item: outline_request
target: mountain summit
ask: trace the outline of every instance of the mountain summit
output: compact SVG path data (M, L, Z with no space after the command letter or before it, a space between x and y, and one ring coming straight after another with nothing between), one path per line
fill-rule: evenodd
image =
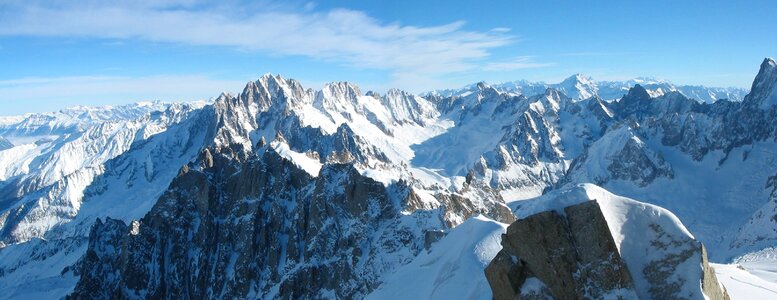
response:
M758 73L755 78L751 88L751 92L744 100L752 105L756 105L763 109L767 109L777 103L777 61L771 58L765 58L761 65Z

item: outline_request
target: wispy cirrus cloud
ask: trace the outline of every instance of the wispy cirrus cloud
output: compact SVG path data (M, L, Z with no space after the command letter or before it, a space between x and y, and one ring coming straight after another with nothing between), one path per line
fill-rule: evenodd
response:
M314 5L307 4L295 9L271 3L231 5L209 4L194 0L184 0L159 4L154 1L137 1L121 4L93 1L62 2L12 1L0 4L0 36L42 36L129 39L197 45L234 47L244 51L253 51L270 55L301 56L362 68L386 70L395 77L409 74L435 76L481 69L484 64L489 68L519 67L521 62L490 62L491 50L515 42L515 37L510 35L508 27L485 31L464 30L464 22L459 21L437 26L413 26L384 22L359 11L344 9L314 11Z

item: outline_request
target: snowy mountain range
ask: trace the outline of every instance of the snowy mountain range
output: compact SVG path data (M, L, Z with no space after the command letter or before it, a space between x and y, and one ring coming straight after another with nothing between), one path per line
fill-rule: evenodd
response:
M777 286L774 273L777 223L773 217L777 201L777 125L777 61L765 59L750 91L676 86L663 81L599 82L576 75L557 85L516 82L490 86L482 82L461 90L434 92L423 97L395 89L381 96L345 82L327 84L320 90L307 89L295 80L269 75L248 83L239 95L222 94L210 103L154 103L98 108L79 107L52 113L0 119L0 282L1 298L161 298L492 298L492 291L482 271L501 250L507 225L553 207L569 193L580 196L571 204L597 199L609 224L635 224L632 230L610 230L629 270L644 266L623 250L623 240L646 241L639 233L654 224L690 245L705 244L707 253L694 252L694 259L707 255L716 263L742 262L743 268L712 264L731 297L758 293L736 281L746 277L764 287ZM631 274L630 292L649 298L651 288L663 285ZM615 220L614 214L641 210L668 215L630 223ZM678 282L691 282L679 289L696 298L710 295L692 286L702 277L686 272ZM526 288L545 287L553 293L561 293L539 275ZM615 194L652 204L621 200Z
M546 89L551 88L563 93L575 101L584 100L596 95L606 101L618 100L627 93L630 88L636 85L640 85L646 89L652 97L656 97L672 92L678 92L689 98L705 103L712 103L721 99L726 99L730 101L742 101L744 97L748 93L747 89L731 87L726 88L710 87L695 85L676 85L668 81L654 78L638 78L622 81L597 81L590 77L578 73L565 79L561 83L552 84L541 82L533 82L521 80L496 84L491 86L501 92L516 95L534 95L543 93ZM459 96L474 92L477 88L477 84L472 84L459 89L436 90L424 94L444 97Z

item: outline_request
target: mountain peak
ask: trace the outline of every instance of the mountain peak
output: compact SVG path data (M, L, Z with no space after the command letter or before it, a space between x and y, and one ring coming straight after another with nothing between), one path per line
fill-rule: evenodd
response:
M349 95L354 97L363 95L362 94L359 87L352 83L343 81L344 82L332 82L325 85L323 89L325 91L332 95Z
M591 77L587 76L584 75L580 73L575 74L568 77L562 81L562 84L566 83L573 84L577 83L586 84L590 83L593 81Z
M627 94L624 98L639 99L647 99L651 98L649 93L648 92L643 86L639 84L635 84L632 88L630 88Z
M757 79L766 75L773 74L771 73L777 72L777 60L776 62L773 58L767 57L765 57L760 67L759 72L755 79Z
M767 109L777 103L777 63L774 59L766 57L760 66L760 69L753 82L750 93L746 96L744 101L753 105L757 105L763 109Z
M386 93L386 95L397 96L404 96L409 95L409 93L403 90L396 88L390 88Z
M766 57L768 58L765 58L762 64L762 68L764 65L768 65L772 67L773 67L777 66L777 61L770 57Z
M544 93L545 96L551 97L555 99L559 99L561 98L559 90L558 90L555 88L550 87L546 89Z
M648 91L640 84L633 85L633 87L629 89L628 93L620 99L617 103L617 107L626 115L638 112L642 110L652 99Z

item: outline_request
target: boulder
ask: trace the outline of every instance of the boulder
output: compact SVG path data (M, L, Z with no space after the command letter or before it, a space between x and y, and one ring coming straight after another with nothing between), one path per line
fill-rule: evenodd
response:
M571 188L551 192L537 199L528 201L517 212L520 218L509 226L502 236L502 249L485 270L486 277L492 290L494 299L544 299L548 297L559 299L730 299L725 289L717 280L714 270L708 263L706 250L687 230L672 213L662 208L614 195L594 185L582 184Z

